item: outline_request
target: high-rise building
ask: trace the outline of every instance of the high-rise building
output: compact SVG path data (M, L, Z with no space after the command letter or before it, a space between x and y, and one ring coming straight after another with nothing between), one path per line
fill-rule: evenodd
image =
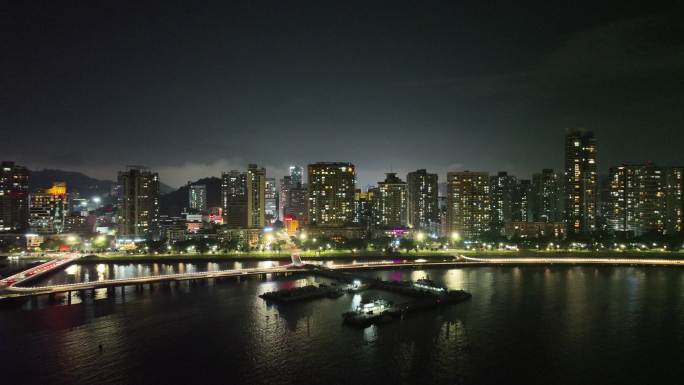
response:
M17 165L13 162L3 161L0 165L0 232L17 232L22 231L28 228L29 208L29 172L27 168Z
M283 177L280 182L280 187L278 197L278 204L279 218L284 218L285 214L285 208L288 201L289 200L288 193L291 188L303 188L302 167L297 165L289 166L289 175ZM303 223L299 222L297 223L300 225ZM298 221L300 220L298 217Z
M354 198L356 177L354 165L350 163L336 162L320 162L308 165L309 217L309 224L316 226L341 226L353 223L354 219Z
M670 167L667 172L667 198L666 202L667 218L667 227L666 227L668 234L684 233L684 167Z
M120 171L118 175L118 183L120 187L117 221L119 224L119 235L139 237L150 236L155 231L157 231L159 216L159 179L158 174L152 172L146 168L141 166L128 166L127 171Z
M511 222L512 218L514 195L517 181L515 177L510 175L506 172L500 172L496 175L490 176L489 184L490 202L490 230L501 233L503 232L505 223Z
M65 222L69 209L69 205L66 184L63 182L55 182L51 188L47 189L40 189L30 194L30 202L29 209L30 219L29 219L31 231L41 234L51 234L62 233L65 228Z
M374 199L375 214L377 215L375 222L381 227L386 228L407 227L408 199L407 184L395 175L397 173L387 173L384 181L378 182L377 194L375 194Z
M266 173L265 168L258 168L256 164L249 164L247 172L247 228L263 228L265 225L265 204L266 182Z
M289 167L289 175L291 179L291 181L294 186L301 185L303 184L303 168L298 165L294 165Z
M441 237L450 236L449 228L447 219L448 199L448 182L442 182L438 184L438 199L439 221L439 233Z
M516 222L527 222L531 221L530 197L532 188L530 180L525 179L521 179L516 181L513 187L511 201L511 221Z
M300 184L290 187L287 194L284 211L285 215L297 220L297 225L302 226L308 224L308 189Z
M667 199L666 195L667 189L667 174L666 169L649 163L643 166L644 175L643 190L641 197L640 212L641 210L640 226L640 234L653 233L662 234L666 232L667 220L667 212L666 207Z
M596 222L598 187L596 142L593 132L585 129L573 129L567 131L565 140L565 220L568 227L568 234L575 234L594 231L596 227Z
M224 220L224 224L231 228L247 228L247 174L236 170L231 171L222 173L222 199Z
M438 196L438 174L428 173L424 168L407 174L408 198L408 225L414 228L434 232L438 230L439 219Z
M667 225L666 198L667 185L666 180L666 173L664 169L650 164L643 165L624 165L610 168L610 200L608 218L609 228L614 232L637 236L647 233L664 233Z
M449 172L447 175L448 190L447 201L447 216L448 232L451 233L457 232L461 237L468 239L477 238L489 229L489 175L485 172L476 172L465 171L461 172Z
M355 194L355 217L354 222L360 226L363 230L369 231L373 228L374 212L374 194L377 193L377 189L370 189L367 191L363 191L360 189L356 189Z
M278 199L276 185L276 178L266 178L265 185L265 219L267 224L272 225L275 221L279 219L278 212Z
M278 218L285 218L285 208L288 197L289 190L292 186L292 178L288 175L283 177L280 181L279 191L278 196L278 212L279 210Z
M189 185L188 188L189 210L196 212L207 212L207 189L206 185Z
M533 174L532 185L532 191L530 203L532 214L532 220L535 222L542 222L549 223L562 221L561 188L561 177L552 169L543 169L541 173Z

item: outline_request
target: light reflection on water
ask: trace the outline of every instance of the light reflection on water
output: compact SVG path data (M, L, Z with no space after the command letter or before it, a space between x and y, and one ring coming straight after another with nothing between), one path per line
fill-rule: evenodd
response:
M211 378L226 378L226 382L251 384L362 383L498 384L505 383L594 383L601 378L620 384L654 383L662 374L681 375L684 308L684 269L616 267L522 267L515 269L500 266L445 269L358 271L362 276L404 280L426 276L452 289L464 288L474 295L469 302L411 315L390 324L361 329L342 326L341 315L365 299L383 298L397 302L402 299L387 292L369 291L290 305L268 304L256 296L262 292L329 281L311 276L234 279L215 284L149 289L139 292L129 287L125 295L107 299L107 290L96 291L97 300L86 298L85 304L66 306L41 305L37 311L0 310L0 355L3 359L3 379L10 383L212 383ZM151 264L126 264L96 264L76 266L71 273L63 272L63 278L155 272ZM158 272L232 266L232 261L213 265L158 264ZM648 365L625 365L624 362L641 362L648 356Z

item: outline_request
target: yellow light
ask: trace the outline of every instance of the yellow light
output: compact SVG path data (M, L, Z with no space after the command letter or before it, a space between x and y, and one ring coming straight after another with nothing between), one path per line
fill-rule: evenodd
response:
M307 237L306 233L301 233L300 236L300 240L304 241L308 238Z
M451 238L453 241L457 241L460 240L460 235L459 233L455 231L456 232L452 232L451 237Z
M425 234L422 232L418 232L416 235L416 240L420 242L422 242L425 238Z

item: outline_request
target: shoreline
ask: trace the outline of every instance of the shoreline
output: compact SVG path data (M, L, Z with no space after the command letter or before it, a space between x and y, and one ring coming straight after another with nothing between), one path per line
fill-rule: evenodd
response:
M400 253L396 255L384 255L373 252L357 253L329 252L318 255L308 255L301 253L302 259L317 261L365 259L370 260L409 260L424 259L429 262L444 261L453 261L461 256L482 258L503 259L536 258L559 260L579 258L586 259L653 259L684 260L684 252L608 252L564 251L560 252L532 251L504 252L452 250L444 252L420 252ZM161 263L166 262L205 262L228 261L290 261L290 255L286 253L274 254L259 253L261 254L236 254L172 255L134 255L108 256L88 255L75 263L81 264L86 263L129 262ZM491 262L492 264L505 263L512 263L510 262Z

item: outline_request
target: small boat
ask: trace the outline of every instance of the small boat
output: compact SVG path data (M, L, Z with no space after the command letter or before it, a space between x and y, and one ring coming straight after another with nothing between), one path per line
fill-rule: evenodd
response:
M412 285L420 289L438 292L445 292L447 291L446 287L443 286L428 278L421 278L423 279L419 279Z

